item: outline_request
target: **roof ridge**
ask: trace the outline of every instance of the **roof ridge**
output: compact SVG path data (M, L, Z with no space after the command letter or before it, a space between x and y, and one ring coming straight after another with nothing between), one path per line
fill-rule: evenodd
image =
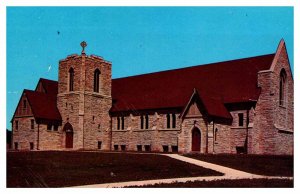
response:
M52 80L44 78L40 78L40 80L42 80L54 82L58 82L59 81L53 80Z
M209 63L201 64L185 67L172 69L160 71L150 72L151 73L146 73L135 75L125 77L115 78L111 80L119 80L128 78L132 78L136 77L149 75L162 73L175 71L187 69L191 68L200 67L200 66L202 67L214 65L220 65L222 63L226 63L243 60L248 60L254 58L266 57L267 56L275 55L277 53L269 53L271 54L267 54L255 56L242 58L235 59L222 61L215 62Z

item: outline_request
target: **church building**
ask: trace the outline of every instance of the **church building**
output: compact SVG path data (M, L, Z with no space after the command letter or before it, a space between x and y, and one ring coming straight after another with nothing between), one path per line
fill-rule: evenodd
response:
M112 79L112 63L96 55L87 55L85 52L86 42L81 42L82 50L80 55L75 54L59 61L58 82L41 78L38 82L35 90L24 90L21 96L12 119L12 149L19 150L104 150L148 152L211 153L283 154L293 155L294 112L293 77L284 40L281 40L275 53L252 57L189 67L121 78Z

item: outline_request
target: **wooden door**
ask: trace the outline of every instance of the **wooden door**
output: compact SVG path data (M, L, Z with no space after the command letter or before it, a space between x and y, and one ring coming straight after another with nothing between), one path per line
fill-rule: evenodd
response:
M73 148L73 132L66 132L66 148Z
M199 129L198 128L194 128L192 132L192 151L200 151L201 139L201 134Z

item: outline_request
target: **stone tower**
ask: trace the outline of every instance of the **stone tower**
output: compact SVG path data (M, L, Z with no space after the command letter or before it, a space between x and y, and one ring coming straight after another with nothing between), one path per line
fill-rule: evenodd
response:
M77 149L101 149L106 150L110 149L111 141L111 132L109 111L112 105L111 90L111 63L106 61L102 58L94 55L89 56L85 54L86 42L81 42L82 50L81 55L69 55L66 59L60 60L59 65L58 91L57 100L57 105L62 117L62 126L63 130L62 147Z

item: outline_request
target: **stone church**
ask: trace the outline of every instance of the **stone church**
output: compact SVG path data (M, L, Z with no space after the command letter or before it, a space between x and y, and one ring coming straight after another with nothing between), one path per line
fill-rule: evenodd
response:
M284 40L281 40L275 53L271 54L215 63L121 78L112 79L112 63L96 55L87 55L85 52L86 42L81 42L82 50L80 55L75 54L59 61L59 69L58 82L41 78L38 82L35 90L24 90L11 121L12 125L12 149L21 150L103 150L151 152L175 152L186 153L190 152L207 153L237 153L260 154L293 154L294 113L293 80L287 52Z

